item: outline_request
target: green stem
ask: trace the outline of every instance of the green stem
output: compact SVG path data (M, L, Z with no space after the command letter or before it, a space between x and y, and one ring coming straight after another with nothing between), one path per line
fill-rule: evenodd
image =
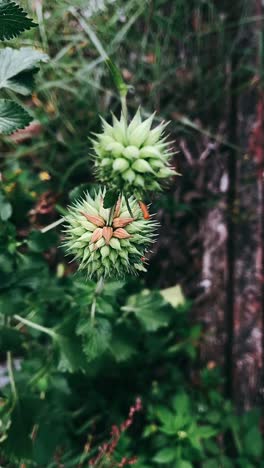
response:
M122 93L120 94L121 104L122 112L126 121L127 121L128 116L127 103L126 98L126 94L122 94Z
M18 398L15 382L13 370L12 354L9 350L7 353L7 364L8 374L10 382L11 389L13 396L14 400L16 401Z
M56 333L52 330L51 329L40 325L34 322L28 320L18 315L14 315L14 319L32 328L47 334L48 335L53 338L56 338Z
M96 286L92 303L90 313L90 315L92 323L94 322L95 318L96 307L97 297L102 291L104 286L104 281L103 277L100 277L98 281Z
M242 447L239 436L238 431L233 427L231 427L231 430L235 444L238 454L241 455L242 451Z
M124 195L124 196L126 203L127 208L131 217L134 218L131 208L129 204L129 201L127 195Z
M115 211L116 207L116 203L115 202L114 207L113 205L110 209L108 221L108 226L111 226L112 224Z
M41 233L45 233L61 224L65 221L64 218L61 218L52 223L40 230Z

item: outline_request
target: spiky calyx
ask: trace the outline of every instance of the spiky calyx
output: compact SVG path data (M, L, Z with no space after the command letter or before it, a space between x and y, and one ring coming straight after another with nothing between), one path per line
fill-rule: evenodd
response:
M140 113L140 108L137 112L129 124L122 113L119 121L114 115L112 126L102 119L103 125L103 133L96 135L97 140L92 140L94 149L96 156L95 160L96 174L99 181L119 190L125 189L125 191L139 195L146 191L157 191L161 190L162 182L178 173L170 165L170 158L174 154L169 148L170 144L164 136L164 130L167 124L162 123L151 130L154 114L147 119L142 121Z
M114 209L104 209L103 204L105 190L100 189L93 197L86 193L84 197L75 203L69 210L65 218L66 223L65 230L66 236L64 244L69 254L72 254L79 263L79 269L84 270L90 278L122 277L127 273L135 274L139 271L146 271L144 264L144 257L147 249L154 241L157 223L152 219L144 219L142 212L135 198L130 196L128 203L133 214L131 218L124 197L119 198Z

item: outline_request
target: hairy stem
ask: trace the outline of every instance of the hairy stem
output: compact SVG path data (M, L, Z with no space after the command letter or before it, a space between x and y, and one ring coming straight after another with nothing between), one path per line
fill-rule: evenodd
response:
M13 370L13 363L12 354L9 350L7 353L7 366L8 374L10 382L11 389L13 396L14 400L16 401L18 398L16 387Z
M52 330L51 329L40 325L36 323L26 319L18 315L14 315L14 319L32 328L42 332L45 333L53 338L57 337L56 336L56 333Z

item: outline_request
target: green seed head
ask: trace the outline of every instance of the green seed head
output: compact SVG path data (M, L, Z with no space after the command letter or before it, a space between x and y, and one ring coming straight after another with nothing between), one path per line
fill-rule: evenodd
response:
M139 271L146 271L144 264L144 258L147 250L154 241L157 224L152 218L144 219L141 209L135 198L131 196L128 201L133 217L129 213L125 199L121 196L113 209L104 209L103 204L105 190L101 189L92 197L86 192L85 196L68 209L68 213L65 218L65 240L64 244L69 254L73 255L75 260L79 262L79 269L84 270L89 278L110 277L122 277L127 273L135 274Z
M161 190L161 186L165 181L178 173L170 165L170 159L173 154L169 148L170 144L164 136L164 130L167 123L162 123L151 130L154 114L147 119L142 121L139 108L132 121L129 124L122 113L119 121L114 115L112 126L102 119L103 125L103 132L96 135L97 139L93 141L93 145L96 156L95 159L96 175L99 181L119 190L125 190L140 196L144 191Z

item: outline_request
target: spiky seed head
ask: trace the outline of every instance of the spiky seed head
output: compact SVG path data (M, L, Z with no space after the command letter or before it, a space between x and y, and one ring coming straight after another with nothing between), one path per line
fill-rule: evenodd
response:
M122 277L127 273L135 274L139 271L146 271L144 264L146 251L155 240L157 224L150 215L149 219L144 219L143 213L136 199L132 195L128 201L134 217L130 216L125 199L121 196L117 202L114 210L103 208L103 201L106 189L101 189L92 197L87 193L72 206L68 208L68 213L65 217L65 240L64 245L69 253L79 262L79 269L84 270L89 278L110 277Z
M170 160L173 153L170 149L170 144L164 136L164 131L167 124L163 122L151 130L154 114L147 119L142 121L139 109L129 124L122 113L119 121L114 115L112 125L102 119L103 127L103 132L100 134L96 134L96 139L92 139L94 150L96 155L95 160L96 175L99 181L119 190L123 190L140 195L146 191L161 190L161 186L165 181L178 173L171 167Z

